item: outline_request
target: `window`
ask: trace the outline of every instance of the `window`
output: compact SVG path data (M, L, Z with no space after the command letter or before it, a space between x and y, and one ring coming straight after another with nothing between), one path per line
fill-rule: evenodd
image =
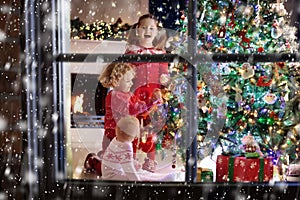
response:
M108 59L102 54L104 49L107 53L111 47L114 50L112 43L115 45L123 43L119 41L114 41L100 42L105 46L97 46L91 49L83 48L83 54L72 54L74 50L71 48L72 42L69 42L69 38L72 34L67 31L66 32L60 27L69 27L64 25L69 24L68 14L64 15L67 9L60 9L68 7L69 4L61 1L58 5L54 4L54 8L58 7L59 13L57 19L61 20L67 18L65 22L60 21L54 24L59 26L58 30L54 29L52 30L46 29L51 32L51 38L57 34L59 35L59 39L53 43L55 52L44 52L43 58L45 62L41 62L36 56L38 55L33 45L28 45L27 48L29 54L28 55L36 59L38 66L43 66L48 63L50 57L50 74L47 70L43 71L39 67L37 72L42 78L50 78L43 81L39 79L35 79L35 72L36 66L29 62L28 69L31 70L25 73L30 76L36 85L33 86L41 86L41 93L30 91L27 96L32 98L28 98L29 114L34 110L33 115L29 115L29 127L28 142L29 152L33 152L32 155L28 153L29 166L32 173L28 173L30 177L37 178L41 186L36 186L35 182L28 182L31 197L39 193L46 196L52 192L44 191L49 186L50 190L56 192L55 190L66 183L67 186L65 190L66 194L73 197L76 196L84 196L85 199L95 195L100 197L117 196L127 195L134 198L137 196L144 199L144 191L150 188L159 191L150 194L146 197L157 198L164 197L165 191L173 197L192 198L201 198L205 197L212 198L224 194L223 198L233 198L237 196L242 198L245 196L256 198L261 197L263 192L266 198L274 195L278 197L297 194L295 191L284 193L282 189L282 182L272 184L248 183L243 182L235 184L219 184L218 182L210 184L211 183L196 183L196 162L197 150L201 149L197 144L204 144L202 140L201 133L205 134L205 128L213 126L206 126L206 124L201 122L198 129L196 123L200 122L194 119L199 116L194 112L196 107L201 104L201 117L206 114L210 114L210 110L208 106L202 103L206 103L208 101L198 102L193 99L196 86L204 86L200 81L200 85L197 85L199 82L197 82L198 75L206 75L204 74L196 74L198 68L191 67L187 67L186 62L197 64L201 70L206 69L207 71L203 70L210 76L205 80L213 90L216 79L209 79L218 73L211 73L210 67L206 66L212 64L217 70L221 69L223 80L228 80L228 75L233 75L229 72L233 73L234 78L241 78L236 76L236 74L242 75L242 80L231 82L230 88L223 88L227 93L229 90L230 102L229 107L232 108L232 112L239 111L243 111L237 114L236 123L230 124L232 121L228 120L224 123L228 123L226 129L222 129L222 133L225 133L227 137L221 134L219 138L223 139L220 146L224 146L222 142L231 142L229 137L236 133L236 130L232 131L231 128L235 128L239 130L239 132L246 131L249 123L253 125L258 124L263 124L269 126L272 122L280 116L275 113L264 112L264 109L260 110L259 107L260 103L268 104L267 108L271 108L276 98L274 95L275 92L274 88L268 88L264 94L260 96L263 100L257 104L251 104L253 98L245 98L252 92L246 90L240 91L240 84L247 82L250 86L247 88L252 89L251 86L269 87L272 82L270 79L271 76L278 80L277 78L287 78L284 76L280 76L280 71L283 66L287 66L282 62L287 62L291 63L299 59L297 53L279 54L273 52L265 54L254 53L246 54L244 51L242 54L228 53L223 52L225 46L219 46L214 50L218 50L218 53L214 52L211 54L200 54L194 55L195 52L194 45L198 44L198 39L196 44L187 43L193 47L188 49L192 52L193 56L182 54L180 56L172 54L167 54L164 56L151 56L143 55L138 57L133 56L107 55ZM90 80L95 81L98 75L101 71L104 65L109 60L117 59L118 58L133 61L137 61L137 57L141 61L146 60L151 58L153 62L164 60L164 62L177 63L183 64L182 66L186 71L187 77L180 77L174 82L179 83L183 80L182 84L187 83L191 85L192 89L190 90L185 90L181 88L171 91L175 93L182 89L179 93L184 93L187 97L191 96L193 98L185 98L187 109L185 122L188 124L185 136L187 136L184 141L187 148L181 150L186 151L185 157L186 165L184 183L172 183L168 182L155 184L156 183L123 182L118 186L111 182L93 181L80 181L81 177L75 173L81 174L83 168L78 168L76 167L82 165L84 160L80 161L74 161L73 155L76 155L81 147L83 139L93 139L93 141L83 141L86 142L94 142L98 139L94 135L90 138L89 134L94 134L95 130L101 129L101 126L94 127L93 130L87 130L85 126L90 126L90 124L79 125L78 127L72 127L72 111L74 112L74 106L72 106L72 96L74 96L74 103L77 96L79 100L83 99L83 105L87 100L87 104L93 105L88 100L93 98L92 92L97 91L98 84L91 86L90 91L78 91L75 89L81 89L86 87L90 87L89 84L84 85L87 79ZM214 46L210 46L213 34L220 36L221 39L224 35L224 30L221 26L220 33L222 34L216 34L215 29L212 29L212 35L200 35L200 40L204 38L209 41L201 47L209 49ZM216 106L218 112L213 112L214 122L221 123L225 122L219 118L224 116L223 110L224 106L220 104ZM197 27L194 23L198 20L202 20L201 15L195 20L191 14L189 17L194 19L190 25L189 23L189 31L194 39L196 35L193 28ZM38 100L42 97L49 97L50 106L44 105L47 108L42 110ZM86 105L81 107L80 105L76 111L88 112L83 109L86 109L94 115L97 109ZM274 136L282 136L276 132L272 132L278 127L260 129L262 134L266 132ZM253 68L260 69L265 73L258 73L257 82L249 77L253 75ZM260 68L262 63L270 62L270 69L276 69L270 72L263 68ZM34 160L37 158L42 158L45 170L41 169ZM298 66L291 66L292 72L289 76L298 76ZM244 43L249 44L249 38L242 30L241 35ZM28 30L35 30L36 24L29 20ZM188 9L193 10L196 8L195 1L190 1ZM43 134L41 136L39 130L51 130L51 134ZM255 111L260 112L260 120L254 121L253 119L256 115ZM209 139L208 144L215 142L216 138L213 134L211 138L205 137ZM38 16L34 15L34 11L30 13L26 12L29 16L33 16L37 23ZM269 26L273 31L272 37L277 38L278 34L273 35L277 30L275 31L273 26ZM219 5L213 5L209 8L213 9L217 13L222 14L215 8ZM26 36L35 41L38 41L36 37L30 34ZM42 128L36 126L36 122L40 122L43 121ZM252 111L248 113L250 105L256 105ZM201 142L196 141L195 136L198 132L202 131L197 139ZM78 146L72 146L72 142L78 140ZM248 102L248 104L240 103L241 98ZM133 193L127 194L128 188L134 190ZM283 185L293 189L293 185L287 184ZM206 26L213 24L214 23L202 23ZM36 10L40 6L36 6L31 8ZM72 138L77 133L77 137L73 141ZM246 9L243 4L239 9ZM49 93L49 85L55 87L51 88ZM82 134L86 134L88 136L83 138ZM85 95L89 96L88 99L84 99ZM218 128L217 131L213 130L214 133L219 133ZM247 46L239 45L243 49ZM285 92L285 88L281 88L281 91ZM211 177L211 172L209 172L207 176ZM91 179L91 177L84 177L84 179ZM268 140L271 141L275 144L276 140ZM207 186L211 187L209 191L207 190ZM250 164L250 167L255 167L255 165ZM47 177L47 181L42 181L46 177ZM96 44L89 44L89 47L94 45ZM53 54L59 56L54 58ZM217 99L213 99L209 102L212 102ZM121 50L124 46L123 46L117 50ZM102 51L97 51L97 47ZM278 102L282 102L280 97ZM246 108L245 113L242 109ZM42 94L47 94L51 94L43 96ZM278 112L283 111L280 108ZM121 183L119 182L115 183L119 185ZM200 4L200 6L205 6L206 5ZM210 16L217 16L218 15L208 15ZM222 39L215 41L223 41ZM44 50L48 48L40 48ZM235 85L237 81L239 85ZM274 86L282 86L281 84ZM71 131L75 130L75 134ZM54 74L54 81L52 78ZM224 145L228 148L230 146ZM54 173L56 176L52 177ZM226 174L225 179L221 178L226 181ZM84 188L81 190L77 188ZM275 70L280 68L279 71ZM87 151L82 154L88 153ZM229 76L229 82L231 80ZM295 103L299 103L296 100ZM48 115L50 112L50 118ZM99 147L93 147L96 149ZM269 194L270 190L272 194ZM232 117L233 115L228 116Z

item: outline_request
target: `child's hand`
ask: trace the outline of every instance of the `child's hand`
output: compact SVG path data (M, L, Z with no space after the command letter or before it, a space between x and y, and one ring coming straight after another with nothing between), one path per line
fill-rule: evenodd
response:
M159 104L163 102L161 90L157 88L157 89L154 90L152 95L151 99L153 103Z
M160 77L160 83L163 85L167 85L167 83L168 83L170 79L169 75L165 74L162 74Z

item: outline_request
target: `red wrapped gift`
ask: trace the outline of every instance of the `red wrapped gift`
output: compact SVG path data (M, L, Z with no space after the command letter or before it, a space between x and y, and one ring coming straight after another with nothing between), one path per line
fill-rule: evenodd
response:
M248 158L240 156L234 157L236 156L228 156L220 155L217 157L216 170L216 181L219 182L266 182L273 178L273 166L272 157L264 158Z

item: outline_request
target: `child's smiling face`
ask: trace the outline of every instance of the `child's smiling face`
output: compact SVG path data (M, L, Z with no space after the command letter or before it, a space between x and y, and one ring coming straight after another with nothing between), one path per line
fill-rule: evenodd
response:
M140 44L143 46L148 47L152 47L153 45L152 43L154 39L158 33L158 30L157 23L154 19L148 18L144 18L146 19L141 20L139 25L138 28L138 35L140 39Z

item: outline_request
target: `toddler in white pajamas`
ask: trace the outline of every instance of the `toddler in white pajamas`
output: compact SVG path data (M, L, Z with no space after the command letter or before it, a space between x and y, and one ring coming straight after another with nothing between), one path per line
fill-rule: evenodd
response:
M105 180L133 181L174 181L176 175L173 173L166 174L152 173L141 169L141 165L134 159L133 154L132 142L134 138L138 136L140 132L140 128L139 121L136 117L130 116L125 116L118 121L116 128L116 136L110 143L108 147L104 153L102 161L102 179Z

